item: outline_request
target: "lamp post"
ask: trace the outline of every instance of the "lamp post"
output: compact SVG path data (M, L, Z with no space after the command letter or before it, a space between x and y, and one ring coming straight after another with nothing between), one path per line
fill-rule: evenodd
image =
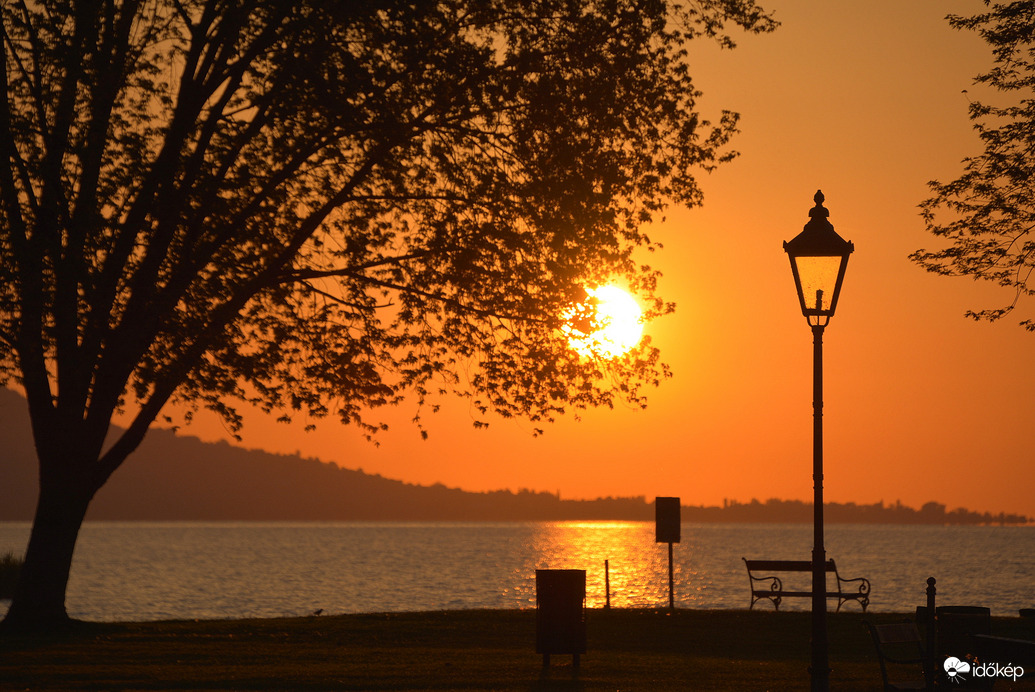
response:
M850 252L854 250L853 244L839 236L827 219L829 212L823 207L824 195L818 190L813 200L817 203L809 212L810 219L800 234L783 244L788 254L802 312L812 329L814 345L814 386L813 390L814 426L813 455L814 509L814 538L812 560L812 632L810 673L812 691L825 691L829 689L829 670L826 613L826 581L823 515L822 374L822 338L824 329L835 312Z

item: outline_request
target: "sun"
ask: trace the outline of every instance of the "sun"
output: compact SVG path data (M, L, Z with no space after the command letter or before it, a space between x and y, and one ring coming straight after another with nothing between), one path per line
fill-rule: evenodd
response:
M638 344L642 336L643 329L642 310L633 297L626 291L616 286L608 285L586 290L590 299L588 308L591 312L588 323L588 328L583 329L573 326L566 329L571 347L581 355L609 358L616 358L626 353Z

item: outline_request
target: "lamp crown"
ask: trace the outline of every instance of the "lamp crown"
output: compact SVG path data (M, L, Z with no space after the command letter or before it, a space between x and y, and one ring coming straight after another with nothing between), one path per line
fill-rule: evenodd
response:
M826 199L821 190L818 190L814 196L814 200L817 205L809 211L810 218L817 218L815 217L825 218L829 216L829 211L823 207L823 203Z

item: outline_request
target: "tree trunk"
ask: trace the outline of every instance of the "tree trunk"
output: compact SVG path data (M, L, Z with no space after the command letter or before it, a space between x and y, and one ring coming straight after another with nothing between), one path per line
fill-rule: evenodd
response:
M2 624L3 629L8 632L50 632L68 626L71 622L65 607L65 595L76 541L89 504L95 491L76 474L71 473L41 473L40 493L25 559L9 610Z

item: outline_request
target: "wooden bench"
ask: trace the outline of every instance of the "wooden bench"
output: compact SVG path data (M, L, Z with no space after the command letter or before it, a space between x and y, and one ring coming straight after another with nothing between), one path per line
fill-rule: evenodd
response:
M749 560L743 557L749 575L751 588L751 609L758 600L767 599L772 601L778 611L782 598L793 597L812 597L812 589L805 591L785 590L781 577L770 573L777 572L812 572L812 561ZM859 602L864 612L869 604L870 582L865 578L843 578L838 574L834 560L830 559L826 563L826 572L833 572L836 578L837 590L827 592L825 597L838 599L837 611L846 601L853 600Z

